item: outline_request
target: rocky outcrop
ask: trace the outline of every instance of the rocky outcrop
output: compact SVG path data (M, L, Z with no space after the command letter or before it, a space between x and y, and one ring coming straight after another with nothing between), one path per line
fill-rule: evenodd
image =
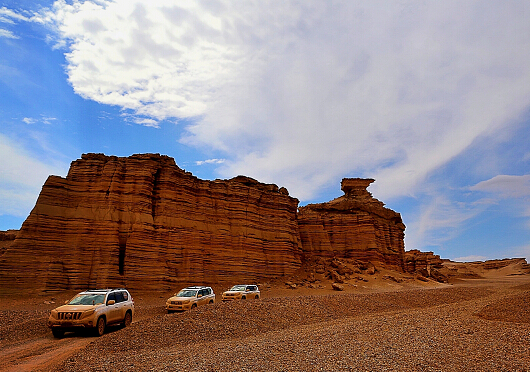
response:
M443 268L443 261L438 254L436 255L432 252L422 252L416 249L405 252L404 258L404 267L406 272L417 274L426 278L431 278L439 282L447 282L447 277L439 270Z
M341 187L345 195L326 203L312 204L299 208L298 223L305 259L310 259L315 256L328 257L348 258L366 262L376 262L394 267L403 272L404 267L404 234L405 226L402 221L400 214L384 207L384 203L372 197L367 188L373 179L346 178L342 180Z
M483 261L463 262L456 262L448 260L443 260L443 266L439 271L447 277L449 281L457 279L475 279L489 277L494 277L502 275L510 276L517 275L526 275L530 274L530 267L525 258L509 258L505 259L500 259Z
M9 230L7 231L0 231L0 258L6 252L7 248L11 247L13 245L18 233L18 230Z
M32 288L52 290L123 286L133 289L169 289L181 284L201 284L275 277L292 273L301 265L301 249L296 218L298 200L289 196L287 190L272 184L264 184L250 178L241 176L228 180L204 181L178 167L172 158L155 154L134 155L126 158L96 154L85 154L73 163L66 178L50 176L44 185L35 207L23 225L13 245L8 248L0 258L0 287L13 289Z
M57 290L125 286L131 289L153 289L166 290L183 285L265 280L292 274L301 268L303 260L314 263L316 274L321 271L338 282L360 273L373 274L376 270L374 264L388 266L404 271L404 225L399 214L387 208L366 190L372 179L343 179L342 186L345 195L327 203L313 204L298 209L298 200L290 196L286 189L242 176L226 180L201 180L178 167L172 158L157 154L138 154L126 158L99 154L85 154L73 163L66 178L51 175L44 185L36 205L18 233L18 237L4 248L0 257L0 288L53 291Z

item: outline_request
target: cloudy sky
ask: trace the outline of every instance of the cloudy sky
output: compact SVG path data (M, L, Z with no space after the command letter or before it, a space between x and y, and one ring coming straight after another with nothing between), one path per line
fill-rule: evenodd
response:
M18 229L31 210L48 175L66 176L70 162L91 151L120 156L150 152L173 156L180 167L203 179L230 178L240 174L287 188L303 204L328 201L341 195L340 182L343 177L365 177L377 179L368 190L391 209L401 213L406 227L406 249L430 250L444 258L465 261L530 256L530 1L474 1L292 1L90 0L84 1L0 0L0 230Z

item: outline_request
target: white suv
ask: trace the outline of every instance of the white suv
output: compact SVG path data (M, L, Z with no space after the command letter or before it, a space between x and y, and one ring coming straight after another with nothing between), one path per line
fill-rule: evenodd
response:
M215 302L215 295L211 287L201 286L190 286L192 287L187 287L181 290L172 297L167 300L165 307L168 313L175 311L182 311L189 310L201 305L212 304Z
M224 292L222 296L222 301L228 301L242 299L260 299L260 292L257 285L235 285L229 290Z
M97 337L104 334L107 325L121 323L125 327L131 324L134 313L134 300L128 291L122 287L116 289L108 289L88 290L80 293L75 296L64 305L52 310L48 321L48 325L51 329L53 334L56 338L60 338L68 331L74 331L84 329L92 329Z

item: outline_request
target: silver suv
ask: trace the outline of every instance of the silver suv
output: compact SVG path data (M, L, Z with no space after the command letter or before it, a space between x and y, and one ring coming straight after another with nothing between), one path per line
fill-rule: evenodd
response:
M181 290L172 297L167 300L165 307L168 313L175 311L182 311L189 310L202 305L215 303L215 295L211 287L201 286L190 286L192 287L187 287Z
M131 324L134 313L134 300L128 291L122 287L116 289L105 289L89 290L79 293L63 305L51 311L48 322L53 334L57 338L61 338L65 332L86 329L92 330L96 336L100 336L104 334L107 325L122 323L125 327Z

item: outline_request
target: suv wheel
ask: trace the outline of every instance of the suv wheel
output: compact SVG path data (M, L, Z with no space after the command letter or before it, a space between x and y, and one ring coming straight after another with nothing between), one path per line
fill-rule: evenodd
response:
M259 299L259 295L257 295L256 294L255 299Z
M191 309L193 309L197 307L197 305L195 302L193 305L192 303Z
M245 300L246 298L246 296L242 296L242 299Z
M63 337L65 332L63 331L65 330L57 329L52 329L52 333L55 338L61 338Z
M123 327L129 327L132 322L132 316L131 312L127 311L125 315L123 323Z
M98 337L103 335L105 331L106 326L106 322L104 317L99 317L97 323L95 330L95 335Z

